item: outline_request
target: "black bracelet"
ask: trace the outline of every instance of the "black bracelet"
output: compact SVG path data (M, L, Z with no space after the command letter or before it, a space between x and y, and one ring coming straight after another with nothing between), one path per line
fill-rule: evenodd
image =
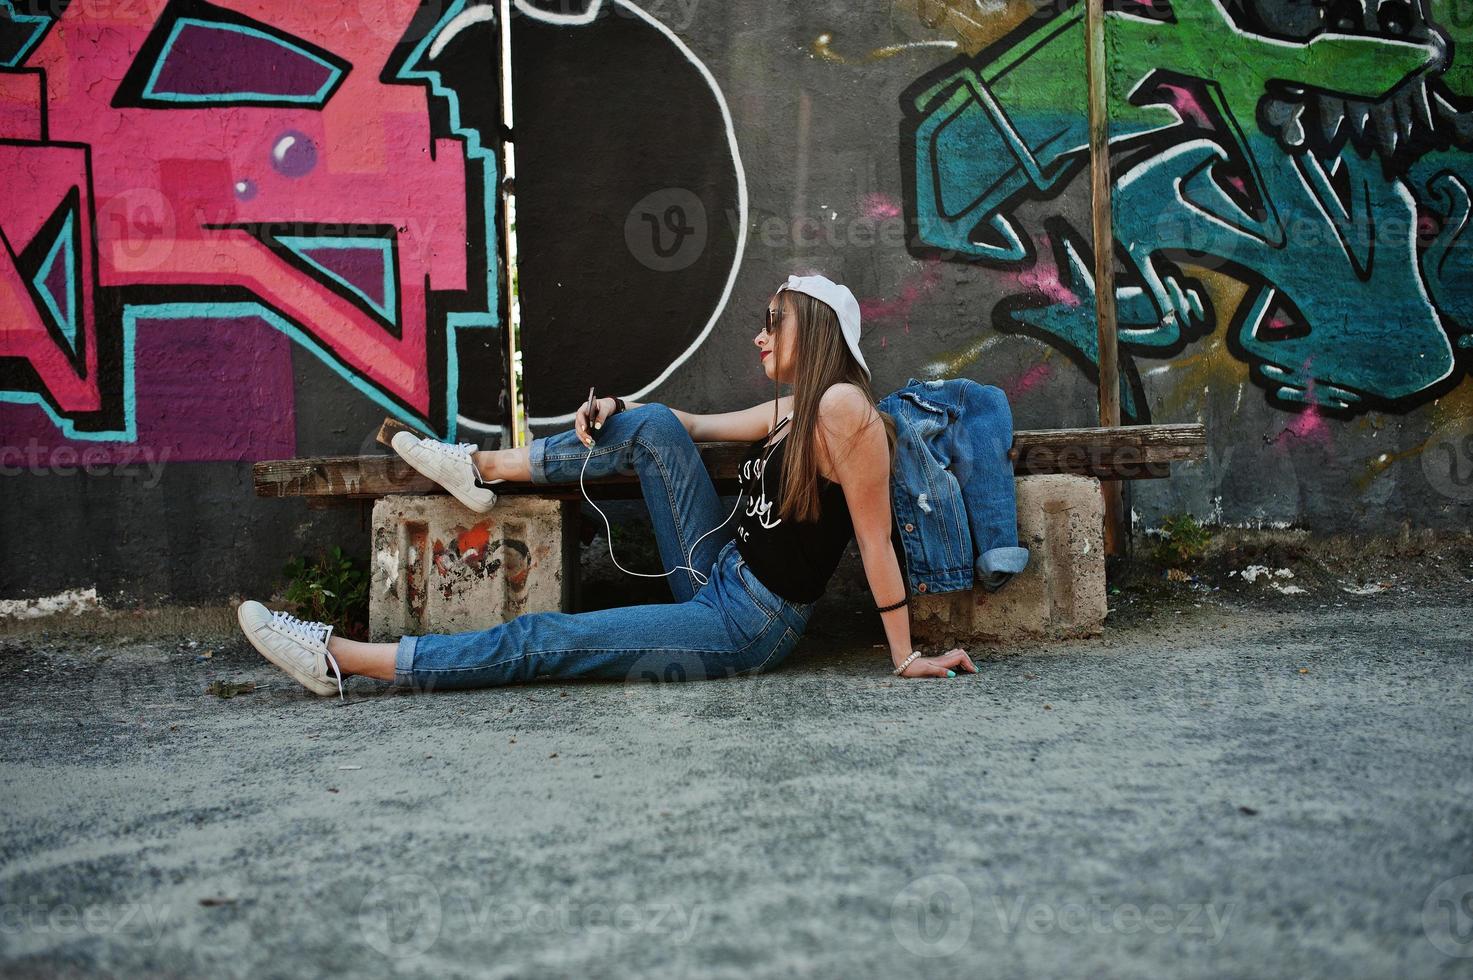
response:
M878 612L883 613L897 609L903 606L908 605L909 601L909 596L907 596L899 601L890 605L878 608Z
M616 403L616 408L610 415L610 417L619 413L626 409L626 405L623 399L617 396L612 396Z

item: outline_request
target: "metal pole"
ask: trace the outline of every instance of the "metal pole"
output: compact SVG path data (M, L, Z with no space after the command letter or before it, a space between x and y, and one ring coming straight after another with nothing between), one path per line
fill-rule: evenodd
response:
M499 76L501 92L501 119L503 136L499 161L501 170L498 188L501 198L499 211L501 218L500 240L503 246L503 265L504 352L506 357L507 433L501 448L515 448L530 444L525 419L525 401L518 369L521 321L517 267L518 256L516 230L515 195L514 104L512 88L511 0L498 0L499 42Z

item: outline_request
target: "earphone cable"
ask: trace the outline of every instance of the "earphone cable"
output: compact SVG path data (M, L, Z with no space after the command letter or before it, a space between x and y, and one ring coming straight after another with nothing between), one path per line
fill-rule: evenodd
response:
M689 571L702 588L709 580L707 575L689 565L679 565L668 571L660 573L640 573L625 568L617 561L612 548L612 528L606 513L593 501L586 488L585 477L587 466L594 453L594 447L590 446L581 469L579 480L580 489L585 499L598 513L605 523L610 559L619 570L629 575L639 577L663 578L682 570ZM732 510L722 522L708 531L694 542L684 557L687 562L693 561L694 552L701 541L727 525L740 507L744 489L739 486L737 497ZM790 420L791 415L785 417L768 433L768 438ZM762 473L765 497L765 463L772 450L771 446L763 459Z
M702 588L707 584L708 578L704 573L688 565L679 565L668 571L660 573L641 573L624 568L617 560L612 549L612 530L607 514L594 502L587 492L584 477L588 463L594 453L591 447L580 471L580 488L585 499L598 513L605 523L607 541L611 560L618 569L629 575L639 577L663 578L682 570L689 571ZM732 510L722 522L704 534L694 542L685 557L686 562L693 561L693 554L700 542L706 537L725 526L732 518L740 506L743 492L740 488Z

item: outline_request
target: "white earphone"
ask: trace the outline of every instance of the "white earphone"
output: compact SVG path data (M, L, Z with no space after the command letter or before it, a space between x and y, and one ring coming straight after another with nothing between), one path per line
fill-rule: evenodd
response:
M682 570L689 571L701 586L707 585L708 578L703 572L688 565L679 565L668 571L660 573L641 573L629 570L620 565L613 553L611 526L607 515L588 495L584 481L587 466L595 447L590 445L580 474L579 485L585 499L599 514L604 521L606 530L605 535L609 545L610 558L618 569L631 576L657 578L666 577ZM695 549L704 538L727 525L740 506L744 490L739 487L736 502L727 518L697 539L684 557L687 562L691 561ZM773 445L763 457L763 466L759 475L765 497L765 461L775 449ZM763 439L770 438L784 424L792 418L790 414L783 417Z

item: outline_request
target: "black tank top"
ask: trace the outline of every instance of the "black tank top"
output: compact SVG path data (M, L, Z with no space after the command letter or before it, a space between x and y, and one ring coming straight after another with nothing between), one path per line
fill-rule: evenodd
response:
M817 522L801 522L780 518L786 437L769 449L765 438L754 443L739 471L743 493L736 533L737 550L763 584L780 597L799 603L814 602L822 595L854 531L841 485L818 476L821 513ZM785 417L768 437L774 435L790 421Z

